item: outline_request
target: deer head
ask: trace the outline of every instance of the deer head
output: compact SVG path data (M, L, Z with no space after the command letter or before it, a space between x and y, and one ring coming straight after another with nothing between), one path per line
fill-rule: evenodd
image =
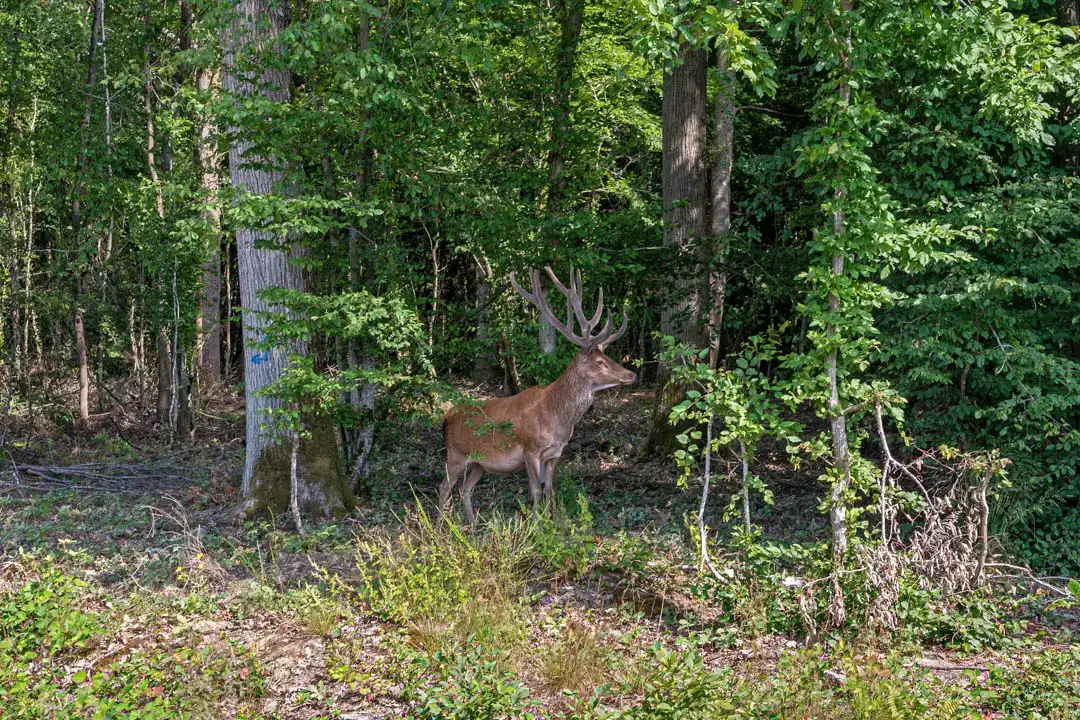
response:
M563 284L549 266L544 268L554 285L565 296L567 305L565 323L555 315L542 289L538 270L530 269L531 292L518 285L515 273L510 273L510 281L515 290L538 309L547 322L580 350L569 367L586 382L591 392L635 382L637 375L605 356L605 349L623 335L628 325L628 319L625 314L618 330L613 331L612 315L608 310L606 322L599 332L593 334L604 314L603 289L599 290L596 310L591 317L587 317L582 306L582 287L581 272L572 270L568 286ZM575 319L581 330L580 334L574 332Z

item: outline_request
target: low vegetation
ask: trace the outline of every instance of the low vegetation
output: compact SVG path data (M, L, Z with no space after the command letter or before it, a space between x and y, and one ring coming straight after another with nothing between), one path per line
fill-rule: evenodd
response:
M813 525L813 495L770 477L781 511L755 497L753 532L744 532L739 512L725 525L720 501L705 516L722 534L710 543L713 568L701 567L695 517L699 485L680 490L675 465L638 464L604 453L622 483L605 483L603 465L572 461L561 474L554 512L536 517L527 511L526 483L518 478L480 485L485 510L475 527L432 514L437 479L413 485L402 471L410 453L387 450L375 473L388 473L383 494L341 521L310 526L301 538L287 521L240 521L209 477L176 500L150 494L136 501L114 493L9 490L0 501L0 702L5 718L235 718L578 718L593 719L794 718L863 719L1074 718L1080 711L1079 599L1046 589L1020 573L949 594L910 569L899 574L892 626L877 624L881 589L867 573L845 576L848 616L841 627L828 626L828 556L824 524ZM597 409L607 418L638 413L636 403L616 396ZM237 454L192 460L236 465ZM718 486L738 498L738 477ZM595 442L594 426L586 419L584 442ZM106 456L118 449L101 444L93 452ZM767 468L772 458L764 447L758 460ZM875 545L860 539L856 553Z

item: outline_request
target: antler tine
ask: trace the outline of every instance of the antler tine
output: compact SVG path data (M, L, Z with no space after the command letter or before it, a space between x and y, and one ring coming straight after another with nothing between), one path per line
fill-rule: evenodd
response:
M603 310L603 289L601 286L598 291L598 302L596 310L593 316L589 320L589 328L586 334L591 334L591 330L595 328L602 316Z
M533 292L528 292L517 283L515 273L510 272L510 281L512 286L520 295L537 308L549 324L575 345L584 346L586 339L577 337L573 332L573 325L568 311L568 323L561 323L547 301L541 285L538 271L530 268L529 273Z
M613 333L611 332L612 324L612 317L609 310L606 324L600 334L596 336L595 342L602 349L610 345L619 339L625 332L628 326L628 315L624 314L623 321L619 329Z
M535 295L525 290L517 281L515 272L510 272L509 277L510 284L516 292L529 302L535 306L538 306L538 302Z
M576 343L580 345L589 341L589 330L582 306L580 272L571 271L569 289L560 281L551 268L547 266L545 270L558 289L566 296L567 300L575 315L582 330L581 336L576 336L580 342Z

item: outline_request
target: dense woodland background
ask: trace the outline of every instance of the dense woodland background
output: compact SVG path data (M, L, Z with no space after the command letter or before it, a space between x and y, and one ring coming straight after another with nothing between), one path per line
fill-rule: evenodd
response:
M183 444L204 403L224 385L245 382L249 429L245 491L256 496L258 457L273 435L310 425L332 453L326 421L335 422L346 471L361 483L375 424L444 390L452 377L501 381L506 390L553 379L570 355L549 331L538 343L532 316L505 283L509 271L538 265L576 266L631 316L632 331L613 352L641 362L643 383L657 383L661 334L709 348L713 365L731 366L755 335L772 338L768 374L807 413L829 418L877 393L919 446L999 453L1013 462L993 493L993 527L1019 554L1047 570L1076 571L1080 531L1078 329L1077 47L1075 2L885 3L517 3L111 3L11 2L3 9L2 250L6 266L3 380L9 413L48 414L66 430L94 425L94 415L118 399L155 410L162 430ZM860 458L873 414L861 411L837 427ZM263 398L297 350L313 361ZM852 461L832 458L843 477ZM243 341L242 316L256 329Z
M735 685L660 647L698 627L695 651L743 642L741 632L797 633L809 644L826 630L918 627L919 640L979 650L1014 627L989 604L988 575L1020 577L1034 599L1020 601L1045 639L1054 609L1079 602L1080 536L1080 50L1077 0L747 0L735 3L688 0L177 0L0 0L0 307L0 441L12 466L0 512L5 547L86 512L126 543L130 508L56 511L52 495L25 506L19 477L141 484L131 464L59 466L56 448L82 448L112 437L126 459L166 450L173 464L149 478L173 482L177 463L247 424L227 513L248 519L227 561L181 506L155 505L150 520L177 528L186 548L166 574L187 593L168 612L215 614L239 596L229 632L256 647L245 611L285 602L314 634L362 631L354 606L414 633L374 671L370 651L342 656L339 686L378 697L383 676L431 694L414 717L519 717L525 710L504 674L509 661L527 676L550 659L521 617L548 617L521 575L537 556L554 584L595 572L596 591L557 596L597 604L667 582L615 635L588 629L591 614L561 620L549 700L623 675L589 653L656 631L655 656L627 655L627 667L660 667L655 679L624 682L615 698L641 697L649 710L568 710L573 717L667 718L648 697L726 697ZM575 352L508 286L509 273L550 265L563 276L575 267L631 329L607 353L639 374L636 388L615 391L585 419L553 521L495 518L475 535L406 510L404 540L341 541L325 520L365 523L408 478L423 497L439 482L441 414L468 396L504 395L556 379ZM71 646L55 639L55 660L87 640L67 613L84 587L66 574L97 566L59 545L64 569L21 555L0 566L0 655L33 676L37 655L6 639L25 631L27 603L58 613ZM309 595L269 595L264 546L275 564L289 543L359 553L358 601L326 575ZM623 522L640 488L665 484L665 513L688 497L679 550L620 531L594 537L589 523ZM767 693L827 668L806 654L764 684L749 678L731 707L773 707ZM287 511L291 496L316 540L257 534L250 522ZM1073 654L1045 656L1044 675L989 679L1041 694L1077 666ZM944 695L896 689L897 715L879 709L835 717L925 717ZM56 664L55 687L113 699L116 685ZM194 602L234 562L263 585ZM783 515L784 494L804 499L779 546L755 522ZM138 684L145 707L199 682L180 676ZM1061 708L1060 719L1079 708L1076 689L1039 695L1030 708ZM877 663L830 646L852 680ZM420 662L404 648L427 647L424 681L392 673ZM247 694L247 654L220 660ZM855 688L824 673L809 698ZM504 710L451 711L450 697L465 696ZM704 605L664 611L673 586ZM25 686L5 681L4 707L15 708ZM159 666L110 651L116 668ZM149 549L129 574L139 596ZM716 517L727 496L731 521L717 536ZM697 580L686 579L687 553L698 555ZM784 706L767 717L810 717ZM834 707L859 707L860 689Z

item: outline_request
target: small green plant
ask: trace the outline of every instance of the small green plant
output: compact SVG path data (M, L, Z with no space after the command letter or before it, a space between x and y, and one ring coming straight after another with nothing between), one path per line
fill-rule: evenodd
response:
M19 561L7 566L6 572L18 578L14 587L0 593L0 665L30 662L39 657L48 657L83 646L101 631L101 619L96 613L85 613L76 609L80 600L88 592L85 582L62 571L52 554L41 557L21 553Z
M529 720L539 717L537 702L530 698L529 690L516 681L510 671L504 667L497 655L485 651L471 637L463 649L456 647L432 656L418 655L413 659L420 672L434 677L428 682L406 692L415 700L415 705L408 717L414 720L499 720L506 718Z
M595 555L596 539L592 533L593 520L586 495L579 493L574 496L575 513L568 511L567 506L557 501L549 514L545 513L535 516L532 537L541 566L552 573L557 580L576 578L585 573Z
M1080 649L1073 647L1065 650L1051 649L1036 654L1024 667L1016 668L990 667L984 677L975 671L967 671L969 682L969 698L979 709L1003 713L1008 717L1017 717L1032 720L1061 720L1080 716Z
M450 517L435 522L421 507L402 522L395 536L376 532L357 542L357 561L360 572L359 595L377 615L409 628L416 642L434 652L451 642L473 636L490 645L508 650L524 638L522 599L526 571L535 559L530 521L491 519L477 532L469 532Z

